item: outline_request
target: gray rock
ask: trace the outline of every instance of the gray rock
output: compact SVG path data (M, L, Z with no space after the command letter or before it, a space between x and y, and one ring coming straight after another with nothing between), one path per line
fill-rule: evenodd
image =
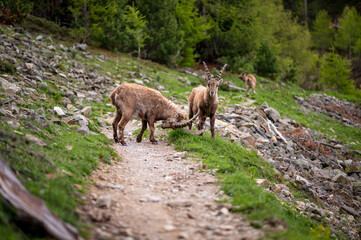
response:
M109 209L111 206L112 200L110 195L104 195L106 196L101 196L97 199L96 206L96 207L100 208L104 208Z
M281 120L281 117L277 110L271 107L267 108L265 108L264 111L269 119L270 119L274 122L277 122L280 118Z
M129 79L129 81L131 81L140 85L144 85L144 82L142 80L136 79Z
M43 35L38 35L36 38L37 41L41 41L44 37Z
M71 104L71 100L69 98L65 97L63 97L60 103L64 106L68 106L66 105Z
M4 79L0 77L0 85L3 90L4 88L4 92L8 95L19 93L18 92L22 89L19 87L15 84L11 83Z
M83 43L75 43L73 46L74 48L82 51L86 51L88 48L87 44Z
M184 207L190 207L192 206L192 202L188 200L173 200L175 201L171 201L167 203L167 205L173 208Z
M296 183L297 183L303 186L303 187L307 187L311 186L310 182L304 178L298 175L296 175L295 179Z
M61 117L66 116L65 112L59 107L55 106L57 107L54 107L54 111L55 111L57 115Z
M92 107L88 106L86 107L81 110L81 114L86 117L90 115L91 113L91 108Z
M173 155L174 158L178 158L185 159L186 157L187 151L182 151L184 152L178 152L174 154Z
M310 114L309 113L307 109L304 105L301 105L300 107L300 111L306 114Z
M46 146L46 143L41 140L38 138L29 134L26 134L25 137L32 142L38 145L42 146Z
M342 174L339 174L335 176L332 180L334 182L341 184L343 186L350 186L351 184L351 182L349 178Z
M265 101L260 107L260 109L264 110L268 108L269 108L269 106L267 102Z
M103 128L105 128L107 126L104 120L100 117L97 118L98 124L99 126Z
M269 188L270 186L270 184L268 180L266 179L254 179L258 185L262 186L266 188Z
M80 127L75 131L81 134L89 135L90 134L90 130L89 130L88 126L85 125Z

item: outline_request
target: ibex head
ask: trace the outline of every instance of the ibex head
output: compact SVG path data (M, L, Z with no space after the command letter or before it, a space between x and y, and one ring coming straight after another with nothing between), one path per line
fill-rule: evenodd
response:
M214 78L212 74L210 72L206 63L203 61L204 66L207 74L207 76L205 79L205 83L207 84L207 88L210 96L212 97L216 96L218 88L218 86L224 81L220 77L227 65L226 63L219 72L216 78Z
M247 75L248 71L246 71L242 73L238 76L239 78L244 80L245 82L247 78Z

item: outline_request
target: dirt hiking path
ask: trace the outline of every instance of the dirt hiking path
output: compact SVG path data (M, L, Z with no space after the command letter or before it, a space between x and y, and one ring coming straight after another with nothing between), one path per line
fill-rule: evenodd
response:
M94 227L90 239L148 239L152 240L161 239L168 240L181 239L255 239L262 236L262 232L251 227L249 223L240 215L228 212L231 206L227 204L220 204L215 202L225 197L216 182L216 178L208 171L202 171L202 164L189 158L185 159L186 152L177 152L163 141L159 141L158 145L151 144L147 138L140 143L136 143L134 138L131 134L134 130L138 129L137 122L133 121L126 126L126 133L128 146L115 145L116 152L121 156L122 160L111 165L102 164L91 176L96 186L92 185L83 205L79 209L84 220L90 222ZM111 139L112 132L108 130L103 132Z

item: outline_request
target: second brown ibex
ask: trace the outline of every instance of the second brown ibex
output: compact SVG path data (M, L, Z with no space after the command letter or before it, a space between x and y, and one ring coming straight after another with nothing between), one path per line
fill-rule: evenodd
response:
M256 94L255 88L256 86L256 78L251 74L245 75L247 74L247 70L246 72L244 72L238 76L240 79L244 80L247 92L247 95L245 96L249 97L249 91L250 87L252 88L253 92L253 94Z
M207 87L201 86L193 89L189 97L189 120L197 113L199 114L198 119L199 117L198 130L203 129L204 124L207 117L210 117L210 127L213 140L215 137L214 128L216 116L216 112L219 104L218 100L218 96L217 94L219 85L222 83L223 79L220 78L222 73L228 64L225 64L219 72L216 78L213 77L208 68L206 63L203 62L206 72L207 76L205 80ZM188 124L190 130L192 127L192 122Z

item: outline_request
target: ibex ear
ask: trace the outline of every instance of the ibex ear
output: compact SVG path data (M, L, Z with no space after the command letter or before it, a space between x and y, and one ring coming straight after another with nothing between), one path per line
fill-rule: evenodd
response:
M219 79L218 81L218 85L220 85L223 81L223 79Z
M204 80L206 84L208 83L209 79L206 77L205 76Z

